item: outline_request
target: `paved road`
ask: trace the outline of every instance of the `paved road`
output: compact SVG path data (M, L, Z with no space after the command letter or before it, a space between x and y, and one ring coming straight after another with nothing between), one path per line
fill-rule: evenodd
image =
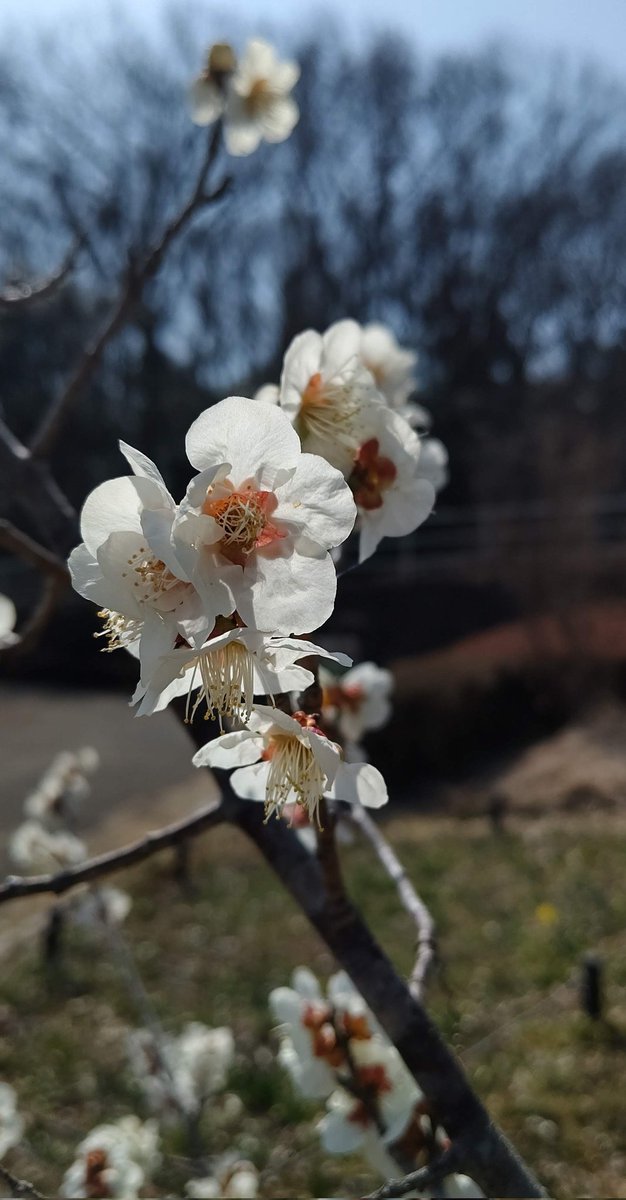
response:
M147 718L135 718L123 694L57 690L5 683L0 690L0 870L7 871L5 852L8 835L21 819L21 803L58 751L91 744L99 751L102 766L93 779L93 793L83 806L79 827L92 849L115 844L181 815L209 799L206 772L196 772L191 765L191 743L175 717L169 711Z

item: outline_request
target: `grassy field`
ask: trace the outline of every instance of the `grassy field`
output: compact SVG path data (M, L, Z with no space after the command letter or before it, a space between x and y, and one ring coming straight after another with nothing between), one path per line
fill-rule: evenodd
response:
M428 993L431 1010L462 1058L480 1094L554 1196L626 1196L623 1077L626 1067L626 825L591 817L562 823L535 822L495 837L483 823L400 818L387 822L387 831L438 922L443 964ZM267 994L304 961L324 978L335 968L331 958L252 849L235 833L221 829L200 840L193 848L193 900L181 895L166 855L118 879L133 893L134 906L125 928L154 1006L166 1027L176 1033L188 1019L233 1026L238 1055L229 1086L244 1102L240 1116L231 1104L219 1104L206 1115L204 1130L212 1154L235 1145L261 1169L263 1196L358 1195L377 1182L358 1160L327 1159L320 1153L312 1122L318 1108L297 1098L275 1063ZM7 1155L6 1166L53 1194L80 1138L96 1123L134 1112L148 1116L125 1064L124 1033L138 1024L138 1015L106 946L83 930L69 935L61 964L47 970L32 942L4 963L0 1023L0 1077L15 1085L28 1124L24 1147ZM412 930L392 887L364 845L343 850L346 873L357 900L402 971L412 964ZM581 953L598 949L606 962L606 1020L594 1023L580 1013L574 983ZM163 1135L167 1161L149 1195L180 1193L191 1174L183 1133L173 1128Z

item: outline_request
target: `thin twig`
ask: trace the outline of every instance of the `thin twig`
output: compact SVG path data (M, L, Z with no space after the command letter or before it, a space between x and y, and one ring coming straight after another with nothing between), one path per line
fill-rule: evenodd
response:
M0 519L0 546L34 566L45 574L56 577L60 580L67 581L69 577L67 566L61 558L53 553L5 519Z
M389 843L362 806L358 805L342 807L342 816L357 826L370 842L383 866L396 886L402 904L413 920L417 930L417 952L415 964L408 981L409 990L418 999L422 998L426 979L436 960L436 933L434 921L428 909L418 895L403 866Z
M396 1200L414 1191L420 1192L441 1182L445 1177L453 1172L458 1165L459 1159L457 1149L451 1145L439 1158L398 1180L391 1180L369 1195L363 1200Z
M15 1176L0 1162L0 1178L11 1189L10 1193L10 1197L19 1200L45 1200L45 1197L29 1182Z
M22 284L10 286L0 293L0 309L12 311L25 308L50 298L58 291L69 276L75 266L76 260L83 244L82 238L78 238L67 254L58 270L43 281L35 285Z
M33 456L39 458L49 455L67 415L87 386L99 365L107 346L126 324L140 299L146 284L155 276L170 245L198 210L220 200L229 185L226 179L210 193L205 190L208 174L217 157L221 134L221 124L217 122L211 134L197 180L189 198L181 210L166 227L159 241L147 255L142 263L130 263L119 297L103 327L91 345L85 350L64 389L45 415L32 441L31 450Z
M150 832L142 838L120 849L108 852L57 873L28 877L9 876L0 887L0 903L20 897L44 893L63 894L79 884L125 868L146 859L164 848L174 846L185 840L221 823L224 819L221 802L217 801L184 820L169 825L155 832Z

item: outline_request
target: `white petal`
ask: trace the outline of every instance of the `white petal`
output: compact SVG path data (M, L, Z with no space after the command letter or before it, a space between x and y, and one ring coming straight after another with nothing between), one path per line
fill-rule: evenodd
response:
M191 760L196 767L206 766L217 767L226 769L256 762L260 758L263 748L263 743L257 735L247 729L228 733L216 738L198 750Z
M353 529L357 513L352 494L341 473L322 458L312 454L302 454L292 478L277 490L278 505L273 515L274 520L288 524L291 529L303 533L308 540L326 549L340 545L349 535Z
M186 448L190 463L200 470L224 462L232 463L230 477L235 488L253 479L257 488L273 490L277 475L285 468L296 466L300 456L300 445L298 437L284 413L278 408L259 404L249 398L229 397L201 414L192 425L187 435Z
M231 786L237 795L242 798L256 801L265 802L267 781L269 770L269 762L263 761L234 770L230 778Z
M388 800L387 788L383 777L379 771L369 763L350 763L342 762L336 773L331 793L332 798L350 803L362 803L365 807L376 808L383 806Z
M128 462L135 475L151 479L156 482L165 487L165 483L155 464L144 454L123 441L119 439L119 447L121 452Z
M119 531L142 533L141 514L144 507L162 508L172 502L166 489L155 481L144 477L130 477L126 476L106 481L93 490L87 498L81 512L81 532L85 543L92 554L96 555L98 549L111 533Z
M211 124L221 115L224 105L223 97L216 85L209 80L199 78L193 82L188 92L188 99L192 120L196 125L203 126Z
M329 553L318 559L294 553L287 557L271 557L267 554L257 552L254 565L247 566L240 582L234 581L232 586L237 609L245 623L269 631L297 634L316 629L328 619L333 610L337 585L335 568Z

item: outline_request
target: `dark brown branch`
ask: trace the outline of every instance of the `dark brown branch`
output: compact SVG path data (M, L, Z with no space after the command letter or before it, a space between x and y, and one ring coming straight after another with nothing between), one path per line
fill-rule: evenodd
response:
M45 1200L45 1197L31 1184L27 1181L15 1176L0 1162L0 1178L11 1189L9 1194L12 1200L15 1198L18 1200Z
M342 808L342 816L357 826L370 842L379 860L396 886L400 900L414 922L417 930L416 947L417 951L415 964L408 981L409 990L418 1000L422 998L426 979L436 959L436 934L435 925L429 910L417 894L402 864L389 843L363 807L352 805Z
M0 518L0 546L10 552L23 559L47 575L57 578L61 582L67 582L69 578L68 570L65 562L29 536L20 530L8 520Z
M443 1179L455 1171L459 1164L458 1153L455 1147L449 1147L439 1158L398 1180L391 1180L369 1195L363 1200L397 1200L411 1192L420 1192L441 1183Z
M61 895L80 884L126 868L144 860L163 849L174 846L222 822L225 818L222 805L217 801L181 821L169 825L119 849L105 853L57 873L28 877L9 876L0 887L0 903L21 897L45 893Z
M80 237L70 249L58 270L43 281L34 286L26 284L10 286L4 291L0 293L0 310L12 311L25 308L50 298L58 291L72 272L83 243Z
M85 351L62 392L46 414L32 441L31 450L34 457L41 458L49 455L66 417L90 382L102 359L105 349L127 323L140 299L146 284L155 276L170 245L198 211L222 197L228 185L226 180L211 192L206 192L205 187L209 172L216 159L220 144L221 126L218 121L212 131L202 165L191 195L181 210L166 227L159 241L147 255L142 263L131 263L119 297L111 313L93 342Z

